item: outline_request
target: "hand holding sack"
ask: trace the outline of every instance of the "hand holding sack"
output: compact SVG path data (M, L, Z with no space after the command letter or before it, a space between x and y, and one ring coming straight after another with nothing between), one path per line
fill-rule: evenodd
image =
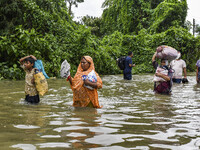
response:
M46 93L48 92L48 84L46 79L42 72L38 72L40 71L38 69L34 75L35 82L36 88L40 95L42 96Z
M178 55L178 51L175 49L169 46L161 45L163 46L159 46L156 50L157 54L156 57L160 59L165 59L170 61L176 59Z

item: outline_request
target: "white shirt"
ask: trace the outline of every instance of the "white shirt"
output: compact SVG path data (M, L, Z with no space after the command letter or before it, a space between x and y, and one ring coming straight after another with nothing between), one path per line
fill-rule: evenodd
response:
M178 79L182 79L182 76L183 68L186 68L186 64L184 60L180 59L179 60L175 60L171 61L171 63L170 64L172 68L175 72L173 74L173 78Z

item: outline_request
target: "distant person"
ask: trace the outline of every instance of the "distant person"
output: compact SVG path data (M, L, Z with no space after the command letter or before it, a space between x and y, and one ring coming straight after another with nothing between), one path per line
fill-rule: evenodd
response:
M87 107L100 108L98 97L97 89L103 88L102 87L102 81L98 74L98 73L95 72L95 69L93 61L91 57L89 56L83 56L79 65L76 73L73 79L69 74L67 80L69 80L73 93L73 106L76 107ZM95 82L91 80L90 75L93 71L94 80L96 80Z
M153 55L152 60L153 67L156 69L155 77L157 78L157 81L154 81L154 91L155 93L164 94L170 94L171 92L172 82L171 84L172 73L169 68L168 65L168 60L162 59L161 58L161 63L159 66L157 61L156 63L156 58L157 52ZM158 71L159 70L165 70L166 72L166 74L163 73Z
M172 76L172 81L176 83L181 83L181 82L185 83L183 82L188 82L187 78L186 65L185 61L181 59L181 54L179 51L178 57L176 59L171 61L170 65L171 67L174 71L173 78ZM184 78L182 78L182 75L184 71Z
M124 79L127 80L131 80L132 78L132 67L135 67L135 64L132 63L133 52L130 51L129 53L128 51L128 55L125 59L125 69L123 71Z
M199 59L196 64L196 79L197 83L200 83L200 59Z
M23 68L26 73L25 80L25 101L29 103L36 104L40 102L39 94L36 88L35 81L34 83L34 79L35 69L37 68L33 68L35 61L37 60L35 56L32 55L24 57L19 60L22 68Z

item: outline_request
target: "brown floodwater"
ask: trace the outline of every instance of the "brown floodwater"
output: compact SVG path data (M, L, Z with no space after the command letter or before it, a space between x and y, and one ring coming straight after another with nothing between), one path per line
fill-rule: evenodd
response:
M149 74L141 75L133 75L133 81L124 81L122 75L118 75L102 76L103 84L103 88L98 91L100 105L104 105L102 109L84 108L76 108L72 107L72 99L73 95L69 85L64 79L48 79L49 91L45 96L40 97L41 101L39 105L28 105L24 103L24 81L0 81L0 146L1 150L57 150L78 149L105 150L150 150L168 149L175 150L196 150L200 149L200 85L196 84L194 73L188 76L189 83L185 84L174 84L172 90L172 96L154 94L153 89L153 75Z

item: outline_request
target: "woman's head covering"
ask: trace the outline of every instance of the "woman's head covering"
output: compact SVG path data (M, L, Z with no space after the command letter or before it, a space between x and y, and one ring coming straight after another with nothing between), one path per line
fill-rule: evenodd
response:
M81 61L79 65L76 73L73 80L76 82L81 81L79 82L83 82L82 79L83 74L84 75L88 75L93 69L95 72L94 62L93 64L93 59L89 56L84 56L80 59L82 60L82 58L85 58L87 62L88 61L90 64L90 65L88 69L89 70L83 71L83 70L81 66Z
M94 62L93 64L93 59L89 56L84 56L80 59L82 60L84 57L85 59L90 65L91 66L87 69L89 70L83 71L83 70L81 66L81 61L80 63L77 70L77 74L78 72L81 73L82 72L87 73L88 71L88 73L92 71L93 69L95 72Z

